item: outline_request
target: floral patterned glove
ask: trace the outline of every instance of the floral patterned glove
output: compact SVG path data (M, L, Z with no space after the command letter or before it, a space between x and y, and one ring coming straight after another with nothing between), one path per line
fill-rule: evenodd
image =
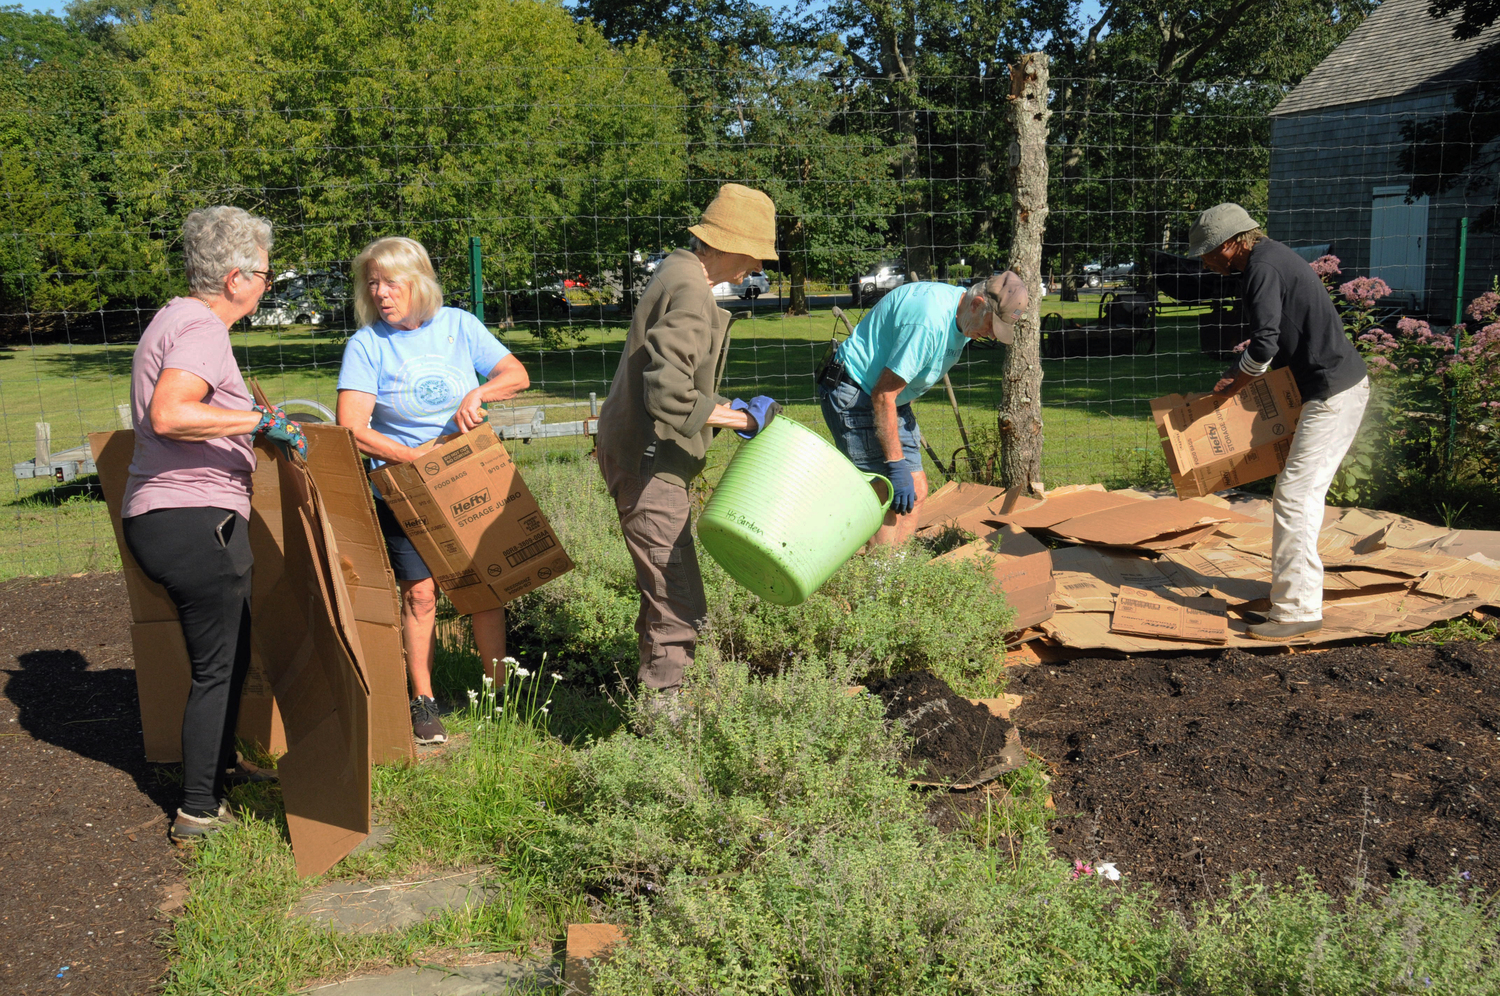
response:
M254 431L254 435L263 435L280 446L284 454L290 457L290 449L295 448L299 455L305 458L307 449L306 437L299 424L289 420L283 409L273 406L267 407L256 404L251 407L261 414L261 419Z

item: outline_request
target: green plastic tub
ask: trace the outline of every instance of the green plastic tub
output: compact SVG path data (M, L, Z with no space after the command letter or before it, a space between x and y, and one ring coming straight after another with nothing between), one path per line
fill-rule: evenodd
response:
M887 478L860 471L828 441L791 419L781 415L736 452L698 521L698 534L704 548L738 583L771 603L790 606L802 603L868 541L881 526L893 491ZM871 483L884 482L885 501L880 500Z

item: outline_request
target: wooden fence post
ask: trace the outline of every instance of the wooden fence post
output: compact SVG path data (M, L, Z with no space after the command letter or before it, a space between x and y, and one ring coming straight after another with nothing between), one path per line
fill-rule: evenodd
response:
M997 416L1001 441L1000 482L1007 489L1039 495L1043 493L1040 467L1043 439L1043 425L1041 409L1040 320L1041 301L1037 291L1041 268L1041 250L1048 209L1048 58L1044 53L1032 52L1011 67L1011 93L1007 104L1016 136L1011 148L1009 173L1014 200L1014 230L1009 267L1023 279L1032 295L1024 319L1016 325L1014 342L1006 348L1002 371L1002 401Z

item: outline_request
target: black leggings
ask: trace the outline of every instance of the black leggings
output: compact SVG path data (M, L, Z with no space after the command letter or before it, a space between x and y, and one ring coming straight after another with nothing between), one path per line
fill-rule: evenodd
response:
M183 717L182 744L184 789L182 809L192 815L216 813L223 793L224 771L235 764L234 736L242 690L250 659L251 618L250 607L252 557L246 518L233 511L211 507L158 509L122 520L124 536L131 553L147 577L163 586L177 607L192 671L192 680Z

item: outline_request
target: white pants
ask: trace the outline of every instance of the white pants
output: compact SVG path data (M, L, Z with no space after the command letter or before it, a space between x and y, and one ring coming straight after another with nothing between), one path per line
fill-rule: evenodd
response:
M1355 386L1324 400L1309 401L1304 405L1288 455L1287 463L1276 479L1273 508L1271 608L1267 618L1276 623L1314 622L1322 618L1324 569L1317 550L1327 491L1359 429L1371 393L1368 377Z

